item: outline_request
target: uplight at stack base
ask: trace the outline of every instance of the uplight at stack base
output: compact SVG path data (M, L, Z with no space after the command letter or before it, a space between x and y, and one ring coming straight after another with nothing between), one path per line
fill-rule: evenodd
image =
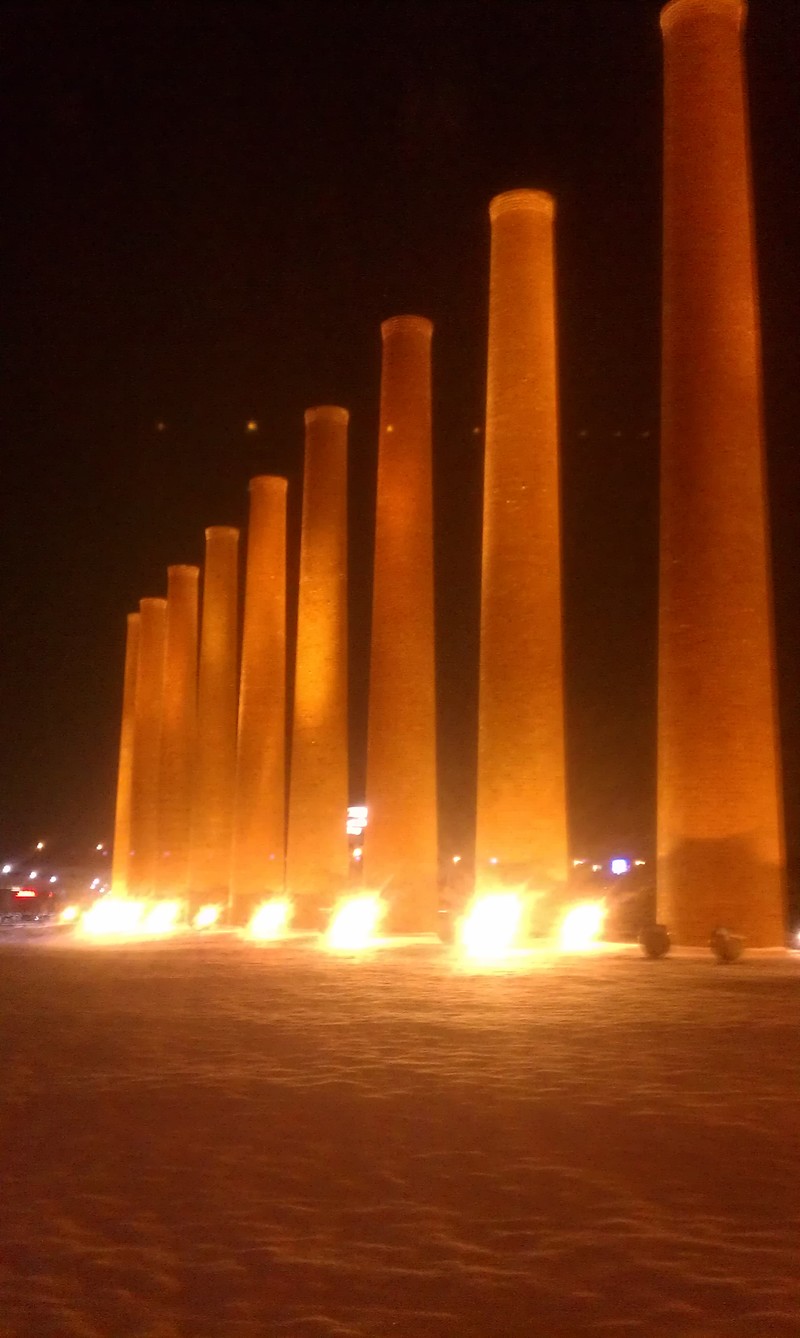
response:
M470 903L458 928L458 943L470 958L492 960L504 957L519 946L524 924L524 899L520 894L510 891L499 891L478 896Z
M120 936L128 936L139 933L146 903L136 899L114 898L107 897L97 901L80 919L80 931L93 937Z
M183 904L177 900L160 901L147 907L142 926L142 931L148 935L162 935L174 932L178 929L183 915Z
M279 939L285 936L292 918L294 907L288 898L273 898L262 903L255 911L248 924L247 935L255 940L268 941Z
M576 952L589 950L595 946L601 934L607 913L607 909L603 901L581 903L572 907L564 915L557 932L558 947L564 952Z
M104 897L98 901L80 917L78 924L79 931L93 937L124 938L162 936L178 932L183 915L183 904L179 901L157 901Z
M218 905L208 904L199 908L194 917L192 926L196 929L201 930L210 928L217 924L221 915L222 907Z
M354 952L366 949L374 943L377 930L388 909L386 904L379 895L365 894L347 898L339 902L334 911L325 938L326 945L333 950Z

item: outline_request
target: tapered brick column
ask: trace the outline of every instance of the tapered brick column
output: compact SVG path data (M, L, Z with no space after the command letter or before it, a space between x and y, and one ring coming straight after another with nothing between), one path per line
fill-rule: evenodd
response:
M135 695L131 792L129 891L139 897L152 897L157 891L160 747L161 743L166 622L166 600L162 598L145 598L140 601L139 647Z
M127 617L127 625L122 712L120 735L112 863L112 892L123 897L127 893L129 884L131 809L131 796L135 719L135 702L139 645L140 613L130 613Z
M290 790L287 835L287 889L296 900L299 918L315 919L315 912L348 886L349 852L345 825L348 791L347 516L347 410L336 406L319 406L305 412L306 427Z
M431 928L435 921L437 872L437 824L431 416L431 322L420 316L398 316L382 324L383 345L368 725L367 790L369 821L365 839L364 876L368 887L384 887L392 907L391 923L396 929L413 931Z
M784 860L761 391L760 340L746 98L742 50L745 5L739 0L674 0L662 10L665 89L664 136L664 230L658 761L658 912L681 944L705 944L711 929L720 923L744 935L753 947L783 944Z
M207 528L199 659L197 732L190 866L190 878L193 901L209 900L228 902L236 761L238 576L238 530L230 527Z
M232 868L233 912L236 920L244 923L257 901L283 890L285 869L286 605L286 479L262 475L251 481L238 737L235 827Z
M500 881L550 889L564 884L567 872L567 825L565 768L558 414L553 222L553 197L541 191L515 190L495 197L489 206L492 227L483 523L476 856L476 881L479 889Z
M160 777L159 841L160 849L159 885L163 896L183 898L189 891L191 818L195 763L197 715L198 631L198 592L199 570L196 566L176 565L168 568L166 643Z

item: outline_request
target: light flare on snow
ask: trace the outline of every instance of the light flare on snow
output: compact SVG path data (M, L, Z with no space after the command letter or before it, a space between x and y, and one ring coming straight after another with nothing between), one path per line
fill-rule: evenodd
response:
M559 949L566 952L586 951L595 946L602 931L606 916L607 909L603 901L581 903L570 908L563 917L557 932L557 940Z
M254 911L247 928L247 936L262 941L274 940L285 936L294 911L291 901L286 898L274 898L264 902Z
M376 932L387 910L386 904L378 894L363 894L343 899L334 909L325 938L328 947L335 950L348 951L358 951L368 948L374 941Z
M486 960L502 958L518 947L524 925L524 899L519 893L505 891L482 894L473 899L459 923L457 940L468 957Z
M219 905L209 904L199 908L193 919L193 928L200 930L210 928L218 922L223 908Z

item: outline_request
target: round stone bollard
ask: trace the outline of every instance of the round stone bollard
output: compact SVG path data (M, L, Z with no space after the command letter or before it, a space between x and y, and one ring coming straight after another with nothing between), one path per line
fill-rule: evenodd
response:
M654 960L659 959L667 955L671 946L671 940L666 924L652 924L643 928L638 935L638 942L644 954L649 958Z
M718 962L723 964L735 962L742 954L744 943L742 937L732 934L729 930L723 927L717 927L712 932L709 939L709 945L712 953Z

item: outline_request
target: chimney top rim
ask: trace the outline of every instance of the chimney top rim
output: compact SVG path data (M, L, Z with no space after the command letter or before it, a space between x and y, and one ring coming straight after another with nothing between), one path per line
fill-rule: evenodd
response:
M533 212L543 214L552 219L555 214L555 200L552 194L544 190L521 188L503 192L493 197L489 204L489 214L492 221L502 214L514 212Z
M747 12L747 0L667 0L660 13L660 24L662 33L666 34L670 30L677 19L688 17L692 14L721 15L729 15L735 19L739 28L743 27Z
M277 490L281 492L285 491L288 485L288 481L283 475L261 474L250 478L248 485L249 492L260 491L272 491L277 484Z
M349 411L341 406L325 404L310 407L305 410L303 421L307 424L320 419L347 425L350 417Z
M238 541L240 530L236 527L221 525L208 526L205 530L205 536L208 541L212 536L224 536Z
M433 322L422 315L404 314L391 317L381 322L381 333L384 338L396 329L415 330L429 337L433 335Z

